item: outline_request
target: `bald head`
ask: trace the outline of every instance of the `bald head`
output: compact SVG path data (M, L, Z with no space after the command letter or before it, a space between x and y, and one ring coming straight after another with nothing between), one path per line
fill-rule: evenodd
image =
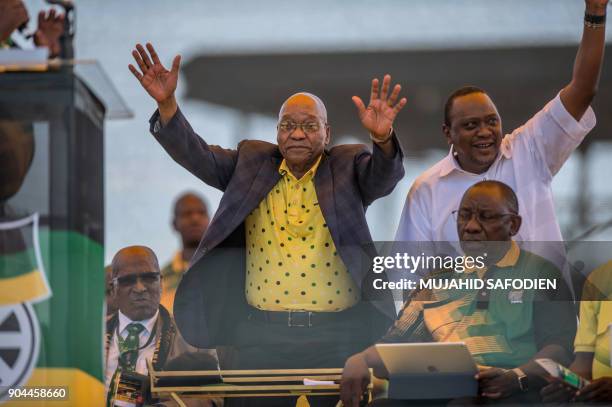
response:
M277 140L279 151L285 160L289 170L295 178L299 179L310 169L323 153L326 146L330 141L330 128L327 122L327 114L324 104L317 96L305 92L301 92L293 95L284 102L279 113L279 122L277 128Z
M323 102L320 98L313 94L306 92L299 92L290 96L283 104L280 109L279 114L279 120L281 120L286 108L290 105L298 105L307 107L311 108L314 107L318 113L319 118L323 121L324 124L327 124L327 113L326 108Z
M509 243L518 232L521 225L521 218L518 214L518 202L515 192L507 185L498 181L483 181L475 184L467 190L463 196L457 212L457 229L463 250L466 254L477 255L488 253L487 259L494 264L509 250Z
M160 301L161 291L160 272L157 257L150 248L143 246L132 246L121 249L112 259L112 270L113 284L112 289L115 305L121 312L133 321L142 321L154 316L158 309Z
M480 181L469 188L465 193L463 199L478 194L485 194L491 196L493 196L507 207L510 212L515 214L519 214L519 206L517 197L513 189L506 184L502 182L494 180L487 180L485 181Z
M154 252L149 248L145 246L130 246L119 250L114 256L111 264L112 270L112 278L116 278L120 273L122 268L135 263L147 263L154 271L159 272L159 265L158 260Z

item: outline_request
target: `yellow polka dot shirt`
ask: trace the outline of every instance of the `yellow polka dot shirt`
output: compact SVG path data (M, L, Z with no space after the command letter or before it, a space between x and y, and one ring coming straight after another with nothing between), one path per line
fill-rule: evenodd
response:
M318 203L314 183L314 178L321 158L313 166L300 180L293 177L284 159L278 169L282 177L268 195L247 217L245 221L247 252L245 295L249 304L259 309L273 311L303 310L325 312L341 311L355 305L360 299L359 290L338 254Z

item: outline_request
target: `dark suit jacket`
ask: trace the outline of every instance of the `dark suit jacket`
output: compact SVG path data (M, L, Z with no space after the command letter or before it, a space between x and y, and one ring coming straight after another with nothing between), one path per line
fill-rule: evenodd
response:
M277 145L261 141L243 140L236 149L226 149L208 144L196 134L179 110L165 127L160 128L157 111L150 120L152 134L175 161L206 183L224 192L218 208L191 262L191 266L178 288L174 306L175 319L184 338L194 346L203 347L220 344L233 344L232 329L240 318L244 318L249 309L244 292L245 270L245 242L243 221L251 211L257 207L281 178L278 170L283 158ZM314 182L319 204L337 250L355 281L362 289L372 287L363 281L370 278L371 258L375 252L365 216L366 208L375 200L390 193L404 174L401 149L394 135L397 152L393 158L387 158L376 145L371 153L366 146L361 144L336 146L325 152L315 175ZM371 300L381 312L377 317L386 328L396 318L391 294ZM374 336L384 333L383 327Z
M167 361L177 357L186 352L195 351L183 339L177 331L174 321L166 309L160 305L159 310L158 322L156 326L155 340L159 340L159 344L156 348L155 355L153 361L153 365L156 370L162 370ZM107 355L110 347L111 340L119 322L118 312L116 312L108 317L106 323L105 348L105 355Z

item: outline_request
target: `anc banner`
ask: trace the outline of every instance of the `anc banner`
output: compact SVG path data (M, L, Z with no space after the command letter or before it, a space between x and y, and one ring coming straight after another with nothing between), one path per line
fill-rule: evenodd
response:
M49 298L50 291L41 258L38 236L38 214L29 217L14 221L0 222L0 293L0 306L25 302L33 303Z
M38 216L33 216L8 222L0 221L0 404L10 406L104 406L103 358L103 324L104 290L103 247L98 243L74 231L52 230L38 226ZM51 398L14 401L9 399L8 389L17 387L30 388L45 388L64 387L68 394L61 400Z

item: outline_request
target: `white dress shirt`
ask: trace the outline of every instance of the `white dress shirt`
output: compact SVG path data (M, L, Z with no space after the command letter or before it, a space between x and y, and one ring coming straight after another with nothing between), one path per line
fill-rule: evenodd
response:
M140 321L133 321L126 316L120 311L118 311L118 331L122 338L126 339L128 335L127 326L131 323L139 323L143 325L144 329L139 335L139 347L145 345L153 333L152 331L159 316L159 311L152 317L146 320ZM112 335L106 362L105 387L108 388L110 381L118 366L119 352L118 342L115 331ZM154 338L144 349L139 349L135 372L142 374L147 374L146 360L153 358L157 340L159 338Z
M498 180L510 186L517 194L522 222L516 241L538 242L563 241L555 213L551 184L553 177L596 123L594 111L589 107L579 122L567 112L558 95L526 123L503 138L498 156L488 170L481 174L469 173L461 168L452 153L452 148L447 156L419 176L409 191L396 235L396 241L428 242L458 241L457 227L452 212L457 210L464 192L472 185L483 180ZM551 245L531 244L526 248L550 260L560 268L564 268L564 245L555 243L556 249L551 252Z

